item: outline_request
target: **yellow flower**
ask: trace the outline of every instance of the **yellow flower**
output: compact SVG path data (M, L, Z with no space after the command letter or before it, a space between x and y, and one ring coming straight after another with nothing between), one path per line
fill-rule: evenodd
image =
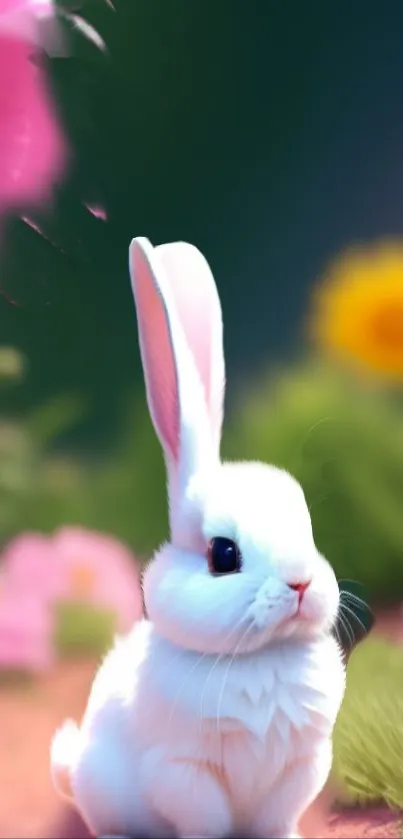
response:
M325 282L317 292L314 303L314 310L311 324L314 336L322 348L328 352L343 356L364 366L368 369L403 381L403 243L390 241L366 248L354 249L343 255L330 266Z

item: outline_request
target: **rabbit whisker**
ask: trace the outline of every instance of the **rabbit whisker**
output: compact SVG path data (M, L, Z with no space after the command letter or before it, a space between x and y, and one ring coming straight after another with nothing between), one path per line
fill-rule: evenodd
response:
M222 762L222 746L220 726L220 713L225 689L228 679L231 667L241 645L249 633L254 627L253 623L247 626L245 630L235 647L232 655L229 660L223 677L222 684L218 698L217 704L216 721L216 726L218 738L221 743L221 764Z
M173 701L168 722L168 733L169 731L173 717L175 708L176 708L179 697L188 681L189 678L199 665L203 659L207 657L208 653L200 654L196 661L192 666L186 673L181 683Z
M200 733L202 728L203 722L203 706L204 698L207 686L213 673L219 664L222 659L228 654L223 652L216 657L216 658L212 666L204 683L200 699L199 713L200 727ZM239 629L242 624L244 620L244 615L235 625L226 636L224 640L224 644L228 641L235 632Z
M340 628L339 628L337 620L336 621L333 628L333 629L336 636L336 639L340 647L342 645L340 633Z
M357 595L349 591L344 589L340 589L339 594L340 594L340 598L349 599L360 604L364 606L368 606L367 605L363 599Z
M342 609L343 609L351 615L354 619L361 627L365 635L366 633L367 635L367 630L365 626L360 619L346 603L342 603ZM346 618L347 620L347 615Z
M349 623L344 613L342 608L342 604L340 604L338 616L341 626L345 632L347 636L349 644L353 645L354 641L354 637ZM343 644L340 645L343 646Z
M352 603L356 603L364 608L369 611L371 611L370 607L363 599L356 595L351 592L344 590L340 590L340 598L346 600L346 601L350 600Z
M343 595L350 598L359 603L365 607L369 608L368 604L357 594L347 589L342 588L343 584L354 583L356 582L347 578L342 578L337 581L340 588L340 596Z

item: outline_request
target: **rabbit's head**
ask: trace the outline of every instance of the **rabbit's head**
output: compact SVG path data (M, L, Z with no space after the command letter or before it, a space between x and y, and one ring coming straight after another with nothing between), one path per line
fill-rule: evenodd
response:
M195 246L180 242L153 247L147 239L137 238L130 246L130 266L149 410L164 453L168 477L171 541L160 548L144 574L145 610L159 633L175 644L205 653L247 652L281 640L309 638L331 630L337 615L340 594L333 570L315 547L308 508L300 484L285 471L257 462L221 463L219 454L224 401L225 375L221 307L214 279L205 258Z

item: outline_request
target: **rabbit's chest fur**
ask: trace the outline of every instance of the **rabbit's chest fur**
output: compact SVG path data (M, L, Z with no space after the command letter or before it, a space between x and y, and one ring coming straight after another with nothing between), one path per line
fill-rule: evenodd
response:
M289 764L314 752L322 740L329 738L340 706L344 690L344 669L337 643L330 637L304 644L280 644L249 655L232 657L204 656L177 648L157 636L151 625L144 622L110 654L99 674L109 694L109 701L99 712L108 717L108 704L119 708L119 727L126 740L133 742L133 755L138 768L144 758L149 770L154 762L182 761L214 774L241 807L246 800L251 803L273 785ZM131 659L133 667L127 667Z

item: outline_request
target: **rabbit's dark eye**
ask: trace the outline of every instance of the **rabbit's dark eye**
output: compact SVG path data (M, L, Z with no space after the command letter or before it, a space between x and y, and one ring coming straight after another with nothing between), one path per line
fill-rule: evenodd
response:
M241 555L238 547L234 541L224 537L215 537L209 543L207 556L210 572L215 575L222 575L235 573L240 571L241 567Z

